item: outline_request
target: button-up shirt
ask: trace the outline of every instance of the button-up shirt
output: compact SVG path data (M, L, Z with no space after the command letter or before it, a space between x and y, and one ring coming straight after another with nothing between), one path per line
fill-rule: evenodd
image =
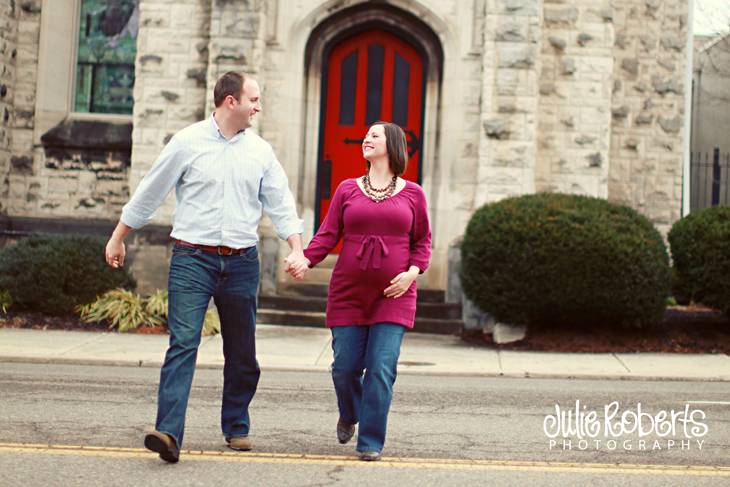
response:
M121 217L121 222L135 229L148 223L171 189L175 186L177 203L173 219L172 238L198 244L243 248L255 245L258 239L257 230L264 209L271 219L280 238L285 239L303 231L302 220L298 218L294 198L288 186L287 177L270 144L250 130L240 132L228 140L223 136L213 116L180 131L169 141L124 208Z

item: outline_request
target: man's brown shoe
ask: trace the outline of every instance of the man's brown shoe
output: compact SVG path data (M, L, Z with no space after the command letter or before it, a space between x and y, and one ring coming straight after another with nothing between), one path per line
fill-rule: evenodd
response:
M159 453L160 458L170 463L177 463L179 459L179 450L174 439L169 435L165 433L154 431L154 432L147 434L144 440L144 444L147 449Z
M229 448L239 451L248 451L252 449L252 442L248 437L244 436L227 437L226 440Z
M338 440L340 444L344 444L348 443L353 436L355 432L355 424L350 424L340 419L339 418L337 425L336 431Z

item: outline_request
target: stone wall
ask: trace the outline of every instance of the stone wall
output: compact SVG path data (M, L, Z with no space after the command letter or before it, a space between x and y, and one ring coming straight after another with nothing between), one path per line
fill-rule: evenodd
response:
M264 4L276 2L252 2L245 0L230 0L226 1L212 0L214 7L211 13L209 37L209 62L207 68L207 89L208 94L207 113L213 112L214 108L212 96L213 89L218 78L227 71L237 71L249 74L257 79L261 86L265 86L265 81L262 76L264 64L266 16Z
M140 21L137 48L132 158L129 179L130 188L134 188L149 170L167 141L179 130L206 117L207 78L209 51L211 4L227 5L234 2L221 2L217 0L176 0L175 2L141 1ZM174 207L174 197L172 193L156 213L153 222L169 225Z
M479 163L473 211L484 204L510 196L534 192L537 139L538 78L540 71L540 59L542 0L495 0L488 3L484 33L482 60L481 99L481 130L479 148Z
M612 118L609 178L609 199L629 205L650 218L665 233L681 215L683 145L685 141L684 128L685 70L687 61L688 7L685 0L615 0L614 5L615 44L613 50L614 60L612 98Z
M453 241L461 235L482 194L482 176L480 163L482 159L483 113L482 87L485 74L483 60L493 50L484 44L484 30L492 1L450 2L431 1L422 3L428 7L432 18L421 16L438 35L444 50L442 89L429 92L432 102L439 104L440 110L426 113L426 117L438 116L437 133L426 133L428 137L436 138L436 145L432 153L425 152L422 164L423 186L428 199L433 236L432 260L428 271L420 281L418 286L444 289L448 278L448 250ZM408 5L401 6L408 11Z
M12 12L14 6L16 25L15 45L11 47L9 69L14 71L14 82L9 88L12 103L8 125L10 129L10 164L6 167L3 175L7 185L6 209L9 214L17 214L29 208L37 209L41 182L35 177L37 173L32 143L38 44L40 25L40 0L34 1L10 2Z
M15 0L0 0L0 144L0 214L7 213L7 200L9 196L9 178L8 171L10 166L13 119L13 102L15 91L15 73L17 50L17 21L19 14Z
M37 133L35 122L38 95L37 90L41 59L40 42L43 0L6 1L15 7L17 33L15 47L10 50L18 53L2 68L14 72L14 83L8 86L8 97L13 97L9 124L11 128L9 165L0 166L4 183L4 206L8 214L16 217L105 218L117 213L128 197L127 171L132 140L128 135L120 146L117 136L130 124L105 123L77 123L65 120L45 134ZM51 39L51 42L74 42L68 39ZM117 137L110 139L105 135L110 131L116 133Z
M539 88L538 159L536 175L536 190L590 195L604 198L608 197L608 182L610 135L610 112L613 65L613 14L610 0L581 0L566 2L559 0L544 0L540 79Z

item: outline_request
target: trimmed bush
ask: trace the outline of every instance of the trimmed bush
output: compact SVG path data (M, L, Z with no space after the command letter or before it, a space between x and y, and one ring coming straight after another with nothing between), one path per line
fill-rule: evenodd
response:
M71 313L77 305L89 303L105 291L119 287L132 289L137 285L125 269L113 269L104 262L105 238L85 235L34 235L21 239L16 243L0 250L0 289L8 290L12 297L14 309L37 311L53 315Z
M673 272L673 291L678 302L685 303L692 301L722 310L725 314L730 314L730 286L728 282L730 274L730 207L710 207L690 214L674 224L668 235L674 267Z
M574 195L543 193L510 198L484 206L475 212L468 225L462 244L462 284L465 294L484 311L490 313L499 321L515 324L587 327L595 325L610 325L639 327L657 324L661 320L669 290L670 271L667 252L661 236L649 220L630 208L610 203L601 199Z

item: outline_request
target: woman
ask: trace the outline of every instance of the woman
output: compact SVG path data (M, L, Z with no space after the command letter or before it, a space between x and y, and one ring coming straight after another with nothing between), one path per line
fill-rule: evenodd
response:
M337 432L339 442L345 444L353 437L357 422L359 426L357 448L361 459L368 461L379 460L385 439L387 420L396 374L396 367L404 331L413 327L416 307L416 277L427 269L431 252L431 235L425 196L420 186L399 177L405 171L407 159L406 137L402 129L393 123L377 122L370 127L362 143L363 155L367 162L367 171L363 177L343 181L334 194L326 218L304 253L308 267L316 266L343 238L344 243L331 277L325 321L332 331L334 358L332 373L339 409ZM297 275L296 266L289 269L292 275Z

